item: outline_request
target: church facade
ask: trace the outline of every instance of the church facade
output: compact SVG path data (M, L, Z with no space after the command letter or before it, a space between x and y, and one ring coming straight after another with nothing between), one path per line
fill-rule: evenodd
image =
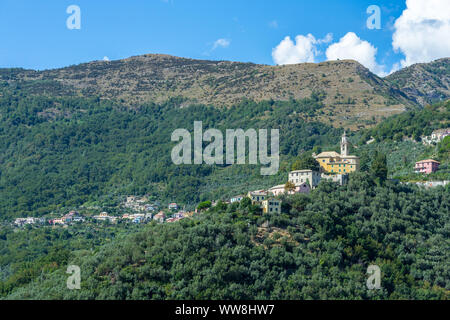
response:
M344 131L344 133L341 139L341 152L340 154L334 151L329 151L323 152L313 157L319 162L322 172L330 174L344 174L357 171L359 170L359 157L353 155L349 155L349 142Z

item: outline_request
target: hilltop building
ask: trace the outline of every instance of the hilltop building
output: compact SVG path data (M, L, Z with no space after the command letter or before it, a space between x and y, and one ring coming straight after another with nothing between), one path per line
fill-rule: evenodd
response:
M153 217L153 221L154 220L161 223L165 221L166 217L165 213L161 211L162 212L160 212Z
M243 195L239 195L237 196L233 196L235 197L231 198L230 203L240 202L245 196Z
M70 212L62 217L62 220L66 223L77 222L82 221L84 220L82 216L76 211L70 211Z
M111 216L109 216L107 212L101 212L99 215L93 216L93 220L94 219L98 221L108 221L112 223L116 223L117 221L117 217Z
M29 217L25 218L19 218L15 219L15 220L14 224L18 226L28 225L29 224L31 225L41 221L40 219L32 217Z
M442 141L445 137L450 135L450 128L445 128L447 129L439 129L432 132L431 136L427 136L421 137L422 139L423 144L427 145L434 143L436 144Z
M263 190L259 190L255 191L250 191L247 196L252 202L252 204L256 204L267 199L268 193L267 191Z
M176 203L169 203L168 208L170 210L178 210L179 208L178 204Z
M281 213L281 205L282 201L280 200L274 199L270 197L269 192L271 191L262 190L258 190L256 191L252 191L248 193L247 197L251 199L253 205L259 205L264 213L272 212L277 213ZM283 188L284 190L284 186L283 184Z
M261 202L261 207L263 211L263 213L281 213L281 200L271 199L267 199Z
M285 185L281 184L283 185L279 185L271 187L268 191L270 193L274 196L278 196L283 194L287 191L285 189Z
M440 164L441 163L437 161L432 159L426 159L428 160L424 160L416 162L415 167L415 172L418 173L422 173L429 174L438 170Z
M342 186L343 185L347 184L349 179L349 175L347 174L338 174L330 175L322 174L322 179L337 183Z
M299 187L305 183L308 183L311 189L314 189L319 183L321 179L320 173L316 171L310 170L296 170L290 172L288 178L289 182L293 183L296 187Z
M357 171L359 170L359 157L353 155L349 155L349 142L344 131L341 141L341 152L340 154L334 151L329 151L323 152L313 157L319 162L322 171L325 173L340 174L344 174Z

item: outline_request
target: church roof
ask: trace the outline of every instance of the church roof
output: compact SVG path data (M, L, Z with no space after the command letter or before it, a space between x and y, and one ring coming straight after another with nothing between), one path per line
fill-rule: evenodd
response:
M334 151L326 151L328 152L323 152L316 156L316 158L321 158L336 157L340 157L342 156L338 153Z

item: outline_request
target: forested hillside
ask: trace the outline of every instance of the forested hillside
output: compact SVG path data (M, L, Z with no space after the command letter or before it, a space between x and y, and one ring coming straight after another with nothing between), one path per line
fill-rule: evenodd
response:
M330 183L323 183L309 195L299 195L286 197L282 214L261 214L258 208L246 201L232 205L222 204L192 219L173 224L149 224L143 231L115 240L95 251L71 251L66 259L52 269L37 276L26 286L12 289L2 282L3 297L10 299L247 299L449 299L450 275L448 251L450 200L448 187L429 190L398 184L377 185L369 174L355 173L347 186L340 187ZM80 265L82 280L80 290L66 289L66 263ZM369 264L379 265L382 271L381 290L368 290L366 286L366 271ZM0 241L10 243L16 236L6 231ZM60 246L70 248L70 241L62 241ZM19 250L8 255L20 254Z
M192 206L200 201L227 197L253 189L268 187L285 182L286 174L295 158L303 152L337 147L342 131L308 119L323 110L323 96L316 94L302 100L254 102L247 101L223 110L202 105L183 106L184 99L173 99L163 104L147 103L138 108L130 109L120 104L98 99L41 97L30 96L4 89L0 101L0 218L8 217L46 214L66 207L75 207L95 201L104 196L113 197L129 194L149 194L165 201L178 201ZM280 142L281 164L278 175L264 178L260 175L258 166L221 166L173 165L170 156L174 143L170 142L171 132L178 128L186 128L192 133L193 122L202 119L204 128L217 128L223 131L228 128L280 128ZM435 129L450 126L449 101L420 110L410 111L390 118L374 128L355 135L353 152L362 157L362 167L370 163L371 153L379 147L388 155L391 173L406 172L403 168L411 170L414 163L426 149L418 142L411 148L411 142L401 140L410 138L419 139L421 135L428 135ZM444 161L448 156L448 152L443 149L435 153ZM372 135L376 140L375 144L364 146Z
M400 179L404 181L420 181L429 180L433 181L446 180L450 180L450 149L448 145L449 137L437 144L426 145L422 143L422 137L430 136L432 132L439 129L450 128L450 100L430 105L420 110L412 110L398 115L392 116L373 128L356 133L353 138L355 143L358 147L355 151L361 158L362 169L366 168L374 152L381 151L387 155L389 174L390 177ZM415 174L414 169L415 162L426 159L434 159L440 161L440 167L438 171L429 175ZM369 140L374 137L374 141Z
M435 130L450 127L450 101L444 101L422 108L422 100L415 100L413 91L401 91L414 85L401 73L383 80L352 60L276 67L237 63L202 61L151 55L110 62L96 62L60 69L43 71L0 69L0 298L10 299L448 299L450 290L449 232L450 186L426 189L408 183L427 179L450 180L450 137L434 145L423 145L419 139ZM194 121L202 121L204 129L280 129L280 169L275 176L261 176L259 165L173 165L171 133L181 127L192 133ZM349 184L342 186L324 181L310 193L282 197L282 214L265 214L247 198L232 205L221 202L207 210L214 200L228 200L233 196L285 183L291 168L313 162L312 153L338 149L344 127L351 142L350 154L360 156L361 172L351 173ZM14 218L27 216L53 218L81 208L100 214L105 207L119 215L122 202L130 194L162 202L154 214L176 201L187 210L201 208L200 213L167 223L134 224L126 220L114 225L99 222L90 216L85 223L48 226L48 221L38 225L17 226L12 223ZM427 176L412 173L414 162L426 158L441 160L440 170ZM70 263L81 266L82 290L66 289L66 268ZM371 264L380 265L382 272L382 289L373 291L366 288L367 268ZM446 60L433 65L443 72L432 79L437 83L448 76ZM437 100L448 99L447 93L441 90Z
M310 150L315 146L334 144L338 142L341 130L303 119L320 111L323 105L321 96L313 94L310 98L277 102L271 101L259 103L248 101L224 110L202 105L183 107L183 99L174 99L162 104L147 103L133 110L101 99L35 97L4 91L0 103L0 218L31 215L43 215L64 207L76 207L109 195L144 194L155 195L160 199L194 205L201 200L220 198L254 188L267 187L284 181L292 159L305 150ZM225 166L191 165L175 166L171 159L171 149L175 144L170 141L172 132L178 128L185 128L193 133L193 122L202 119L204 128L231 129L265 128L280 129L281 168L278 175L264 178L260 175L259 166Z
M433 131L437 129L450 127L450 100L449 100L431 105L427 105L425 108L417 110L410 110L399 115L393 116L371 129L366 131L362 142L366 142L372 135L377 141L390 140L401 141L405 138L412 138L420 143L421 136L429 136Z

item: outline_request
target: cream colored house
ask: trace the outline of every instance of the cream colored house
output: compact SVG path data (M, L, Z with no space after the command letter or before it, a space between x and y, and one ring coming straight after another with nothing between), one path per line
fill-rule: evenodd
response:
M284 194L286 192L284 183L281 185L274 186L269 189L268 188L268 192L274 196L278 196Z
M247 194L247 197L251 199L253 205L254 204L258 204L262 201L266 200L268 195L268 192L265 190L258 190L256 191L252 191Z
M292 183L297 187L304 184L305 183L309 183L311 189L315 188L319 183L321 178L320 173L316 171L310 170L296 170L289 173L288 181Z
M262 200L261 207L264 213L281 213L281 205L282 201L281 200L273 199L267 199L263 201Z

